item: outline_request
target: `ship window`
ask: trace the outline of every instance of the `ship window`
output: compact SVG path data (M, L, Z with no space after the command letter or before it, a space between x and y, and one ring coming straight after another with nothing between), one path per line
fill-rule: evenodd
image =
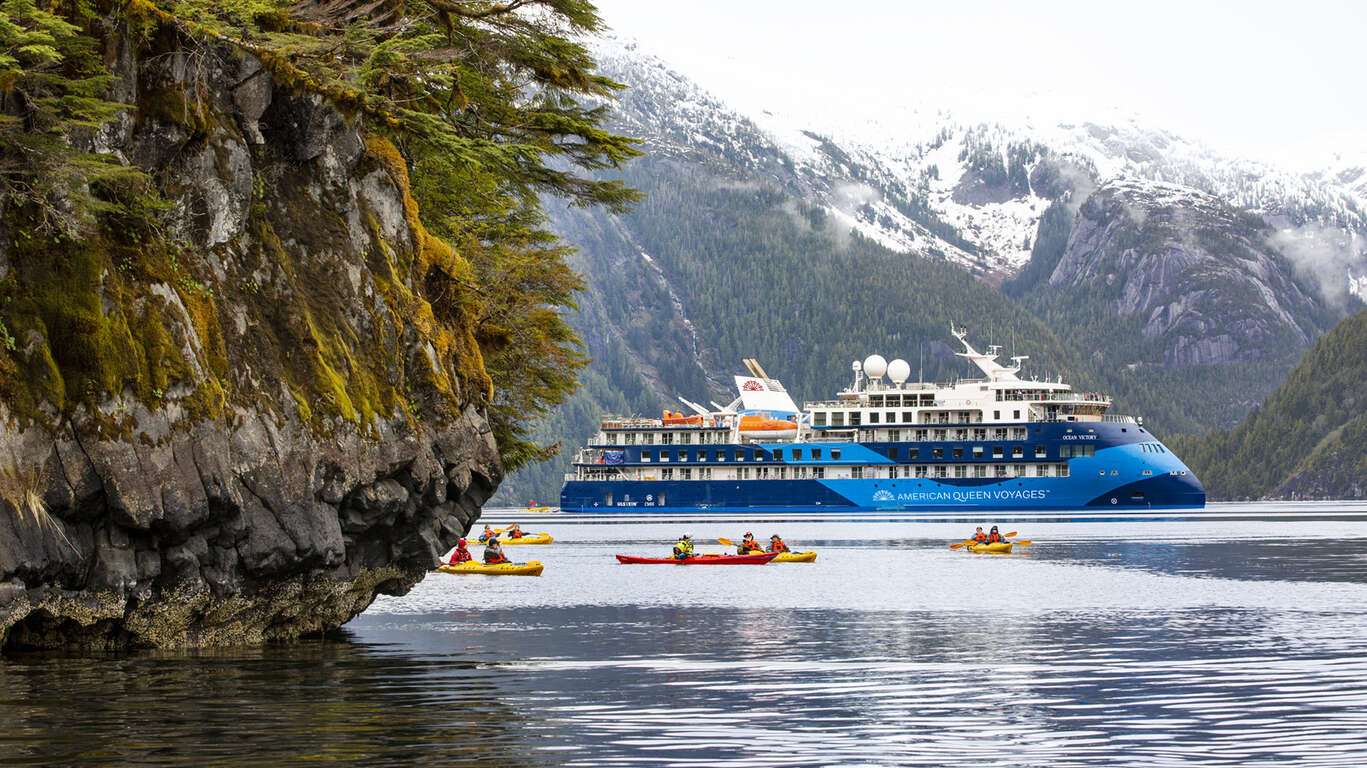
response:
M1027 476L1027 469L1026 465L1022 464L1018 464L1014 466L1014 477L1023 477Z
M1042 445L1036 445L1035 448L1034 454L1036 458L1045 458L1047 455L1047 450L1046 446Z
M668 468L660 469L660 474L661 480L671 480L672 478L673 470Z
M849 426L859 426L861 423L861 412L857 411L852 411L848 413L849 419Z
M1004 452L1002 446L993 446L992 450L992 454L993 458L1003 458Z
M995 420L999 420L1000 418L1000 411L998 410L994 410L993 413L993 419Z
M925 441L927 438L927 430L923 429L915 430L915 441Z
M1062 445L1059 449L1059 458L1070 458L1073 456L1074 446L1070 445Z
M721 450L717 450L715 454L715 460L724 462L726 458L726 452Z
M737 450L734 454L734 460L738 462L745 460L745 455L743 451Z
M863 466L854 466L850 468L851 478L854 479L863 479Z
M1153 475L1152 470L1145 470L1141 473L1145 476L1149 476Z
M777 479L786 479L787 475L787 467L781 466L777 468Z
M1131 494L1131 498L1137 500L1142 500L1144 497L1144 493L1136 491Z
M868 415L869 416L868 423L871 424L876 424L880 423L880 416L879 412L875 411L871 411Z
M844 426L844 412L833 412L831 415L831 426L835 426L837 427Z
M964 454L963 453L963 447L954 447L952 450L952 454L953 458L958 459L962 459Z
M823 411L815 411L813 414L813 426L822 427L826 426L827 422L827 412Z
M927 475L927 469L926 465L917 465L915 468L915 477L920 478L925 478Z
M1066 464L1057 464L1055 467L1055 472L1057 477L1069 477L1069 466Z
M653 451L647 450L642 450L641 455L641 462L648 462L652 461L653 455Z
M783 460L783 449L775 449L773 452L773 456L774 460L779 461Z
M964 465L954 465L954 477L958 478L962 478L966 477L967 473L967 467Z
M673 437L671 433L661 433L659 436L659 443L662 445L668 445L672 443L672 437Z
M824 478L824 467L818 467L813 467L811 472L811 476L816 479Z
M914 423L914 416L913 412L909 411L903 411L901 415L901 419L903 423Z
M984 454L984 450L983 446L973 446L972 451L973 456L976 460L982 458Z
M1109 473L1113 476L1118 476L1118 470L1113 470Z
M908 451L908 458L913 460L919 458L919 448L912 447Z
M944 465L939 465L935 467L935 477L939 478L943 478L947 476L947 467Z
M841 449L831 448L831 460L839 460L841 457Z
M1127 428L1122 427L1121 429L1122 433L1124 433L1128 431Z
M682 462L688 461L688 452L684 450L680 450L678 453L678 460Z
M996 477L1007 477L1007 469L1006 465L995 465L994 471Z
M1022 446L1014 446L1012 449L1012 458L1018 459L1023 458L1024 454L1024 450Z
M944 458L944 449L940 447L936 447L932 449L932 454L933 458L938 459Z
M821 460L822 456L822 449L818 448L811 448L812 460Z
M900 434L900 430L893 429L888 431L888 440L892 442L900 441L901 437Z
M982 478L986 476L987 467L984 465L974 465L974 477Z
M697 452L697 460L704 463L707 459L707 452L702 450Z
M792 458L794 461L798 461L802 460L802 449L796 449L796 448L792 450Z
M1020 410L1014 410L1013 413L1013 418L1017 420L1021 419L1020 418Z
M691 480L691 469L687 468L680 468L680 480Z

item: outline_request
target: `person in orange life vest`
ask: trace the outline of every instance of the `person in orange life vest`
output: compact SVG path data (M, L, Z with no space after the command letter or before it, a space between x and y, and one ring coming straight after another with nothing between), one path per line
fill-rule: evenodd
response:
M525 535L521 530L519 524L513 524L506 532L506 537L515 539L517 538L521 538Z
M983 530L981 526L978 526L971 540L977 543L986 543L988 536Z
M991 530L986 540L987 543L999 543L1005 541L1004 537L999 533L997 526L992 526Z
M743 555L753 553L763 552L763 548L755 540L752 532L746 532L742 541L737 548L738 554Z
M472 561L472 556L467 547L467 540L461 537L456 548L453 552L448 564L454 565Z
M494 538L489 540L485 548L483 557L486 564L490 564L507 563L511 562L504 554L498 539Z
M783 553L791 551L786 544L777 534L771 535L770 545L768 551L776 553Z
M489 525L486 524L483 531L477 539L481 542L486 542L495 538L497 534L492 529Z

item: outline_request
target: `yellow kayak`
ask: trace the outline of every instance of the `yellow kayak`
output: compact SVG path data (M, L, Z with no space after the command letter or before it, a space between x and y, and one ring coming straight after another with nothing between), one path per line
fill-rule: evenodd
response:
M815 551L806 551L802 552L790 552L780 553L770 562L774 563L791 562L809 563L815 561L817 554Z
M1011 553L1013 544L1010 542L998 542L994 543L987 543L975 544L967 547L968 550L977 553L1000 554Z
M548 533L528 533L519 538L509 538L499 537L499 542L504 545L530 545L549 544L553 542L553 537Z
M438 570L445 573L460 574L511 575L540 576L543 570L543 564L538 561L531 561L524 563L510 563L490 564L474 561L456 565L444 564L438 567Z

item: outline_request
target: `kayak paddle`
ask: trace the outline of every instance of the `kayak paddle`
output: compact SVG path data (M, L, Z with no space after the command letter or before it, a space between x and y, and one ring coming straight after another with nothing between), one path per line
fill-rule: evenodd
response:
M718 542L723 545L728 546L736 546L733 541L726 538L718 538Z
M1028 546L1032 545L1032 541L1028 540L1024 540L1020 541L1011 542L1015 545L1024 546Z
M975 543L973 540L964 540L963 542L956 544L950 545L950 548L956 550L965 546Z

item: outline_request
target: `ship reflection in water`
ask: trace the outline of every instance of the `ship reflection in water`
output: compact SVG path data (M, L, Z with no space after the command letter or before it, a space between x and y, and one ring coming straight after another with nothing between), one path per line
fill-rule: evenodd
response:
M104 659L25 656L0 661L0 760L8 764L231 765L346 763L373 765L896 765L999 761L1015 765L1363 765L1367 750L1367 576L1357 546L1367 534L1367 514L1346 508L1340 520L1316 520L1272 514L1258 519L1096 523L1011 523L1037 543L1019 555L991 557L946 548L972 524L896 522L790 522L749 525L761 538L778 531L790 544L820 551L816 564L720 568L616 566L612 553L661 554L679 532L690 531L705 551L718 535L736 539L748 524L698 520L605 525L546 520L558 543L536 553L548 568L539 580L434 574L405 598L384 598L334 640L293 647Z

